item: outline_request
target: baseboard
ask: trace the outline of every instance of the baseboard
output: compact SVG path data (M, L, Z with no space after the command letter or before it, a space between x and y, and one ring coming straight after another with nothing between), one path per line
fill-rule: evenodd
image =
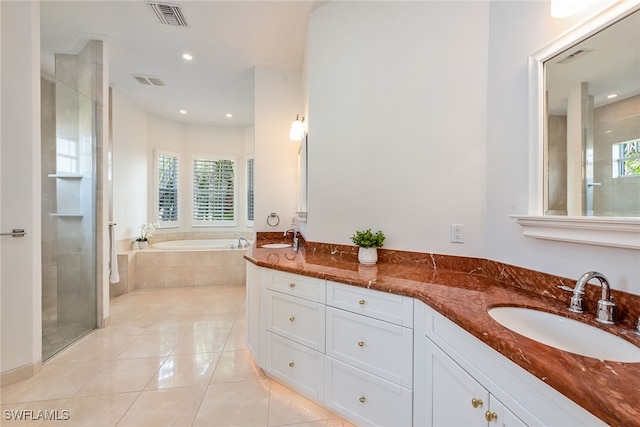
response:
M41 359L31 364L20 367L4 372L0 373L0 385L3 386L9 385L32 377L42 369L42 361Z

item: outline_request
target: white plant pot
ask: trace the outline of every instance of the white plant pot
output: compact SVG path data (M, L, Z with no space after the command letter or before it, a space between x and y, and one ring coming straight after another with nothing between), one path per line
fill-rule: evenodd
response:
M369 248L359 247L358 256L358 260L360 264L367 265L376 265L378 258L377 248Z
M138 248L141 249L146 249L148 245L148 241L137 241Z

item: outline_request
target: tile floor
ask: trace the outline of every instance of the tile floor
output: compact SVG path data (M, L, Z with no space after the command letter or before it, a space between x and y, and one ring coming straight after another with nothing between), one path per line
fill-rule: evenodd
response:
M41 372L35 377L1 388L1 426L133 426L137 427L152 426L351 426L337 416L264 375L251 358L245 344L245 296L243 287L211 287L135 291L111 300L112 324L107 328L95 331L45 363ZM45 411L58 420L43 420L40 411ZM20 414L29 419L20 421L11 419Z

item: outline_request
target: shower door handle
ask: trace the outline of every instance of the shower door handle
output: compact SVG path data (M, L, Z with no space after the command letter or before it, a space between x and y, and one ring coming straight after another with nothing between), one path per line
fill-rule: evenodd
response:
M592 183L588 183L587 186L590 187L596 186L600 186L603 184L599 183L593 182Z
M23 237L27 234L26 233L24 229L13 229L12 232L4 233L0 233L0 236L6 236L19 237Z

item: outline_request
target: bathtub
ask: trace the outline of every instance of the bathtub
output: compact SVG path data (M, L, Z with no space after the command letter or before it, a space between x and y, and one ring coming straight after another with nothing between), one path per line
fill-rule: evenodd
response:
M135 288L142 289L186 287L211 286L244 286L246 277L244 256L248 248L237 249L238 238L216 238L214 239L175 240L163 241L151 244L148 249L135 251L135 264L133 276L135 277Z
M159 250L179 251L202 250L228 250L236 248L237 250L238 240L236 237L231 239L209 239L187 240L174 240L155 243L150 246L150 249Z

